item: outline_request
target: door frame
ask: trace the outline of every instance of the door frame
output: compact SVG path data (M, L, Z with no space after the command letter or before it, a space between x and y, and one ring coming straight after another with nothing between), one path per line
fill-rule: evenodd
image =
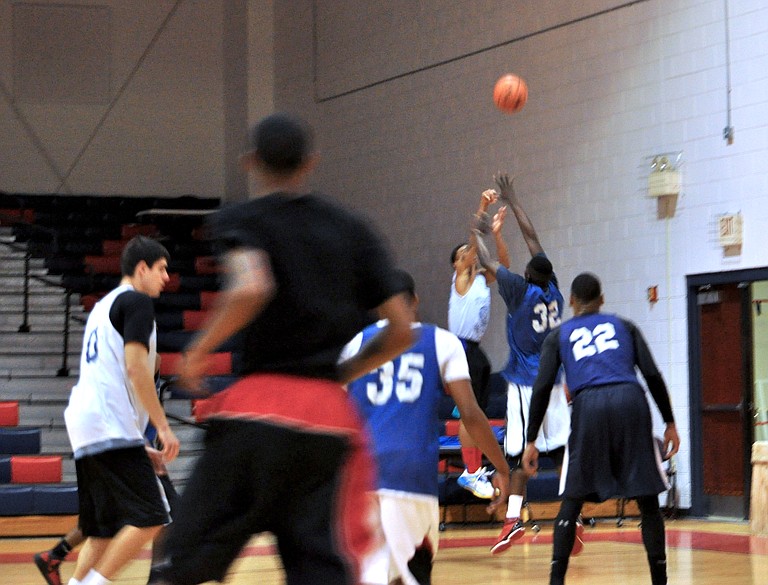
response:
M701 323L697 296L701 287L709 285L750 284L756 281L768 280L768 267L721 272L686 275L688 331L690 440L691 460L691 506L690 513L694 516L706 516L708 512L707 506L708 502L703 490L703 434L702 409L703 405L700 344L701 340ZM751 308L751 302L747 299L742 300L742 327L741 342L744 348L742 364L744 371L743 405L742 412L751 412L753 376L752 369L752 347ZM751 465L751 429L744 423L743 428L743 451L745 475L744 517L748 517L749 512Z

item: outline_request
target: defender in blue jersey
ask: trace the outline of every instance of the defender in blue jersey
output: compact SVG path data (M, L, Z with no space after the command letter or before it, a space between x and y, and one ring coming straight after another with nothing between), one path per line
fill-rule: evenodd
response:
M480 232L478 232L478 259L488 274L494 276L498 284L498 290L507 307L507 339L510 351L507 364L502 373L508 383L505 448L514 463L511 481L511 492L504 525L497 541L491 548L492 554L500 554L524 536L525 528L520 518L527 478L520 465L528 424L528 413L533 383L538 372L541 347L547 334L561 323L563 300L551 262L547 259L532 223L520 204L513 188L513 180L506 173L496 176L501 198L507 203L515 216L532 258L527 264L524 275L513 273L498 262L491 259ZM540 451L549 453L559 463L562 459L563 446L567 443L570 423L570 413L564 389L560 388L552 394L545 421L537 439L537 445ZM481 231L488 232L487 217L481 217ZM580 546L573 551L578 555Z
M643 541L648 557L653 585L667 584L664 524L657 495L668 488L661 464L662 459L653 436L651 412L634 368L640 370L666 425L663 446L665 458L671 457L679 449L679 439L666 386L640 331L632 322L617 316L598 312L604 301L599 280L591 273L582 273L573 280L570 302L575 316L549 334L543 346L539 372L534 385L526 447L522 462L526 472L532 474L536 472L539 452L535 443L558 371L563 365L573 400L573 409L566 470L562 484L563 500L555 525L550 585L563 585L569 554L574 542L576 520L585 501L599 502L615 497L636 498L640 510Z
M419 337L415 344L396 358L348 385L349 394L357 404L371 435L378 472L377 492L381 513L381 522L386 542L363 562L361 582L371 585L386 585L398 577L407 585L428 584L439 538L438 469L440 424L438 408L442 396L447 392L457 404L463 422L473 439L498 471L491 479L497 494L489 507L489 512L505 501L508 491L509 466L485 415L478 405L471 387L466 357L460 340L452 333L430 324L413 323ZM379 321L359 333L342 351L342 360L354 356L368 341L379 333L385 323ZM401 272L403 290L407 290L414 321L417 316L418 301L411 276Z

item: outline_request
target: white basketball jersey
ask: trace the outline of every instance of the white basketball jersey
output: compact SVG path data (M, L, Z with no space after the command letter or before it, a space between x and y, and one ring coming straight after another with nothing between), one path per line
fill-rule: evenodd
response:
M458 293L455 286L456 273L454 273L452 282L448 314L448 329L459 338L479 342L487 329L489 322L490 314L491 294L484 275L478 273L469 289L463 296Z
M120 294L133 290L131 285L123 285L113 290L95 305L88 318L84 334L83 350L81 355L79 378L71 393L69 404L64 413L67 430L75 458L114 449L144 445L144 431L149 421L149 415L139 400L128 377L125 360L124 339L111 323L109 316L110 310L115 300ZM156 328L153 328L149 345L148 365L153 372L156 358Z

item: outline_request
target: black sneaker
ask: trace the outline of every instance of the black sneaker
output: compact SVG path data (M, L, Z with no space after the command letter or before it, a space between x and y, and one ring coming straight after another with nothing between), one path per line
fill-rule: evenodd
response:
M59 559L51 558L50 551L34 554L34 561L46 582L50 585L62 585L59 569L61 562Z

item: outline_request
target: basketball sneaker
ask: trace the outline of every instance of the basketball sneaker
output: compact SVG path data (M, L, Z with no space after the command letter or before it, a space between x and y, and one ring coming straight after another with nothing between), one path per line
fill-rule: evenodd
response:
M519 540L524 536L525 528L520 518L506 518L497 542L492 546L490 550L492 554L498 554L505 551L512 546L513 543Z
M51 558L50 551L34 554L34 562L48 585L62 585L59 569L61 562L59 559Z
M457 482L459 486L469 491L479 498L486 499L493 499L495 492L495 488L488 479L488 474L484 466L473 473L469 473L467 469L458 477Z
M583 538L584 530L584 526L581 520L577 520L576 525L576 530L574 544L570 556L575 557L579 555L583 551L584 543Z

